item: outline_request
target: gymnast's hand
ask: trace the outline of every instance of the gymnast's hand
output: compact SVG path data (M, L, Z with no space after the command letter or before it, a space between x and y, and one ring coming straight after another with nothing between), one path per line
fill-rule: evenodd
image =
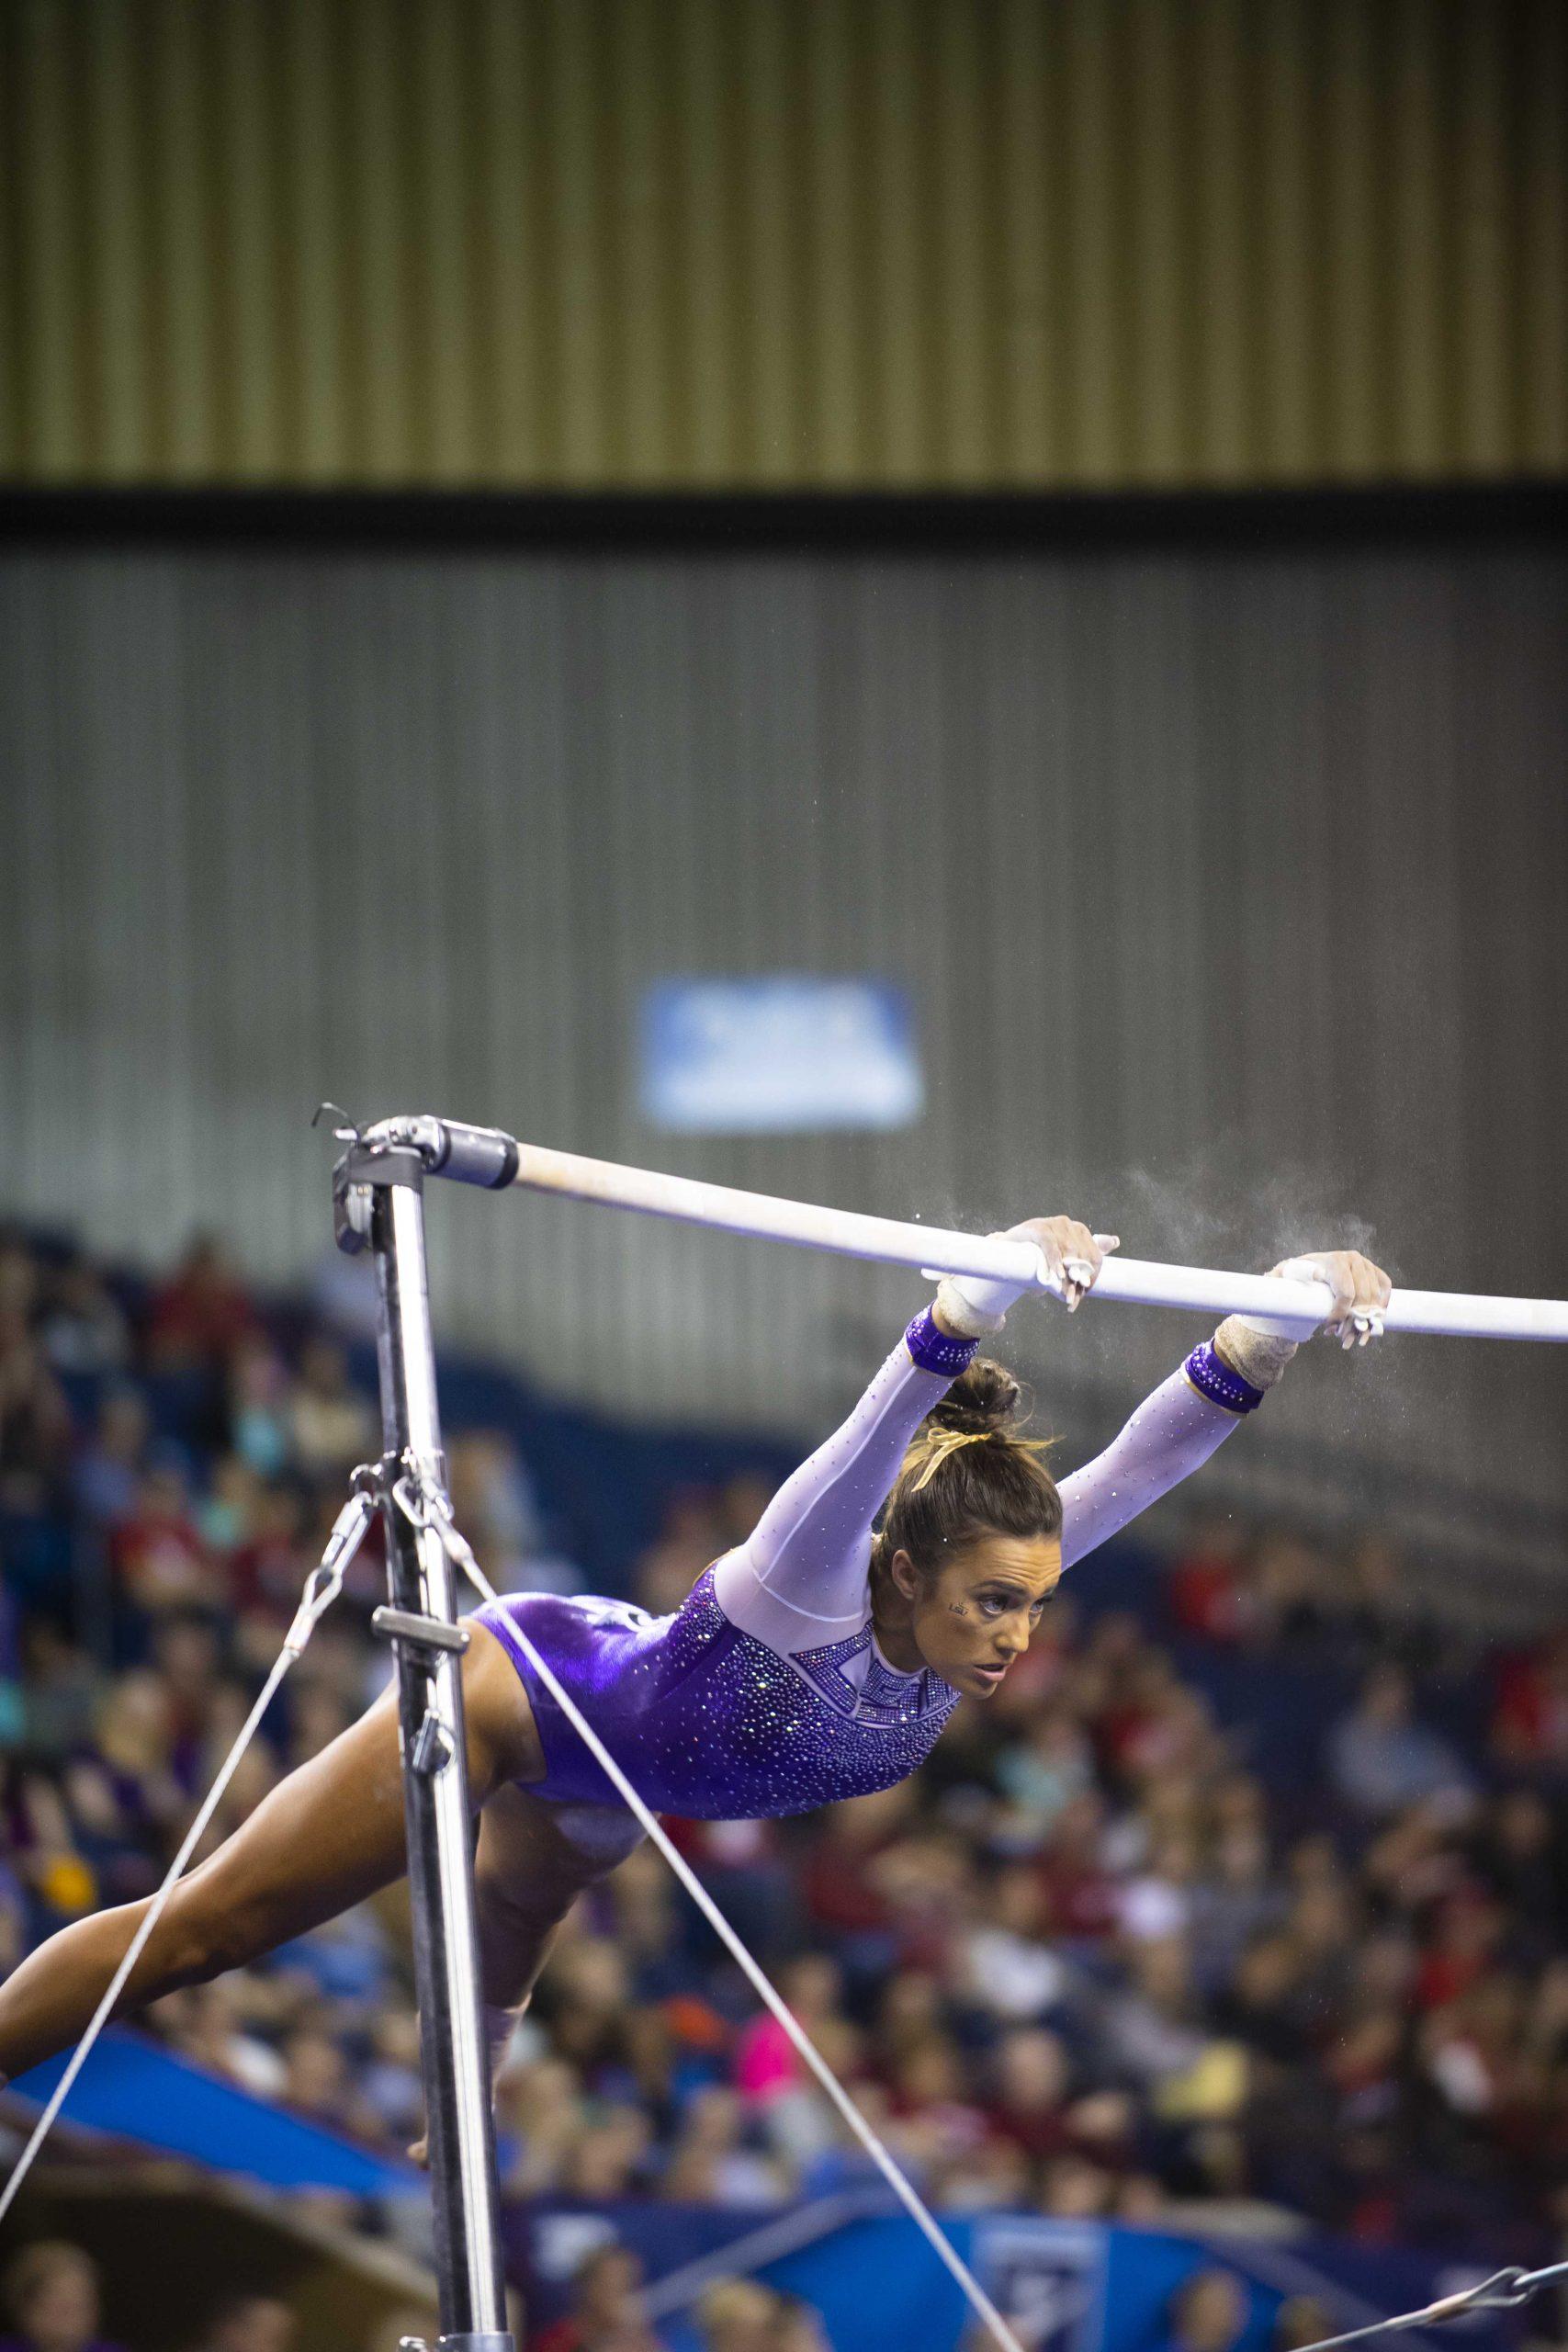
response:
M1365 1345L1383 1333L1383 1317L1393 1290L1389 1276L1359 1250L1306 1252L1296 1256L1269 1270L1273 1275L1287 1279L1323 1281L1334 1293L1334 1304L1320 1328L1338 1339L1343 1349Z
M1069 1312L1075 1311L1099 1277L1106 1257L1120 1247L1119 1237L1094 1233L1081 1222L1066 1216L1031 1218L1010 1227L1001 1238L1032 1242L1043 1256L1053 1286L1057 1288Z
M1050 1281L1072 1313L1099 1277L1106 1256L1120 1247L1118 1237L1094 1233L1079 1221L1065 1216L1029 1219L989 1238L1026 1242L1040 1251ZM932 1311L939 1326L953 1336L976 1339L1000 1329L1007 1309L1021 1294L1021 1285L968 1275L943 1279Z

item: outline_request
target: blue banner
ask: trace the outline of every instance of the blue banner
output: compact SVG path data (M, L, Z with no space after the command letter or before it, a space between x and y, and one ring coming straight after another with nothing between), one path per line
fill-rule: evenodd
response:
M963 2294L914 2225L870 2190L760 2217L643 2202L595 2207L543 2199L510 2205L502 2215L511 2270L528 2300L533 2326L543 2326L569 2308L570 2277L586 2252L613 2236L635 2249L646 2267L652 2315L669 2352L701 2352L693 2313L705 2286L740 2272L803 2299L819 2312L835 2352L959 2352L972 2335ZM1237 2284L1242 2313L1232 2352L1268 2352L1282 2304L1304 2296L1321 2305L1330 2329L1349 2329L1477 2282L1484 2267L1313 2238L1276 2242L1141 2230L1025 2216L989 2215L949 2222L948 2233L1031 2352L1169 2352L1175 2297L1199 2272L1223 2270ZM1433 2352L1503 2352L1517 2330L1491 2313L1402 2342Z

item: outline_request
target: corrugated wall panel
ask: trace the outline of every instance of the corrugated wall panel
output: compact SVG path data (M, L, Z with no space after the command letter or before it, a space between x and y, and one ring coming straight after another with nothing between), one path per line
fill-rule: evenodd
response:
M1568 11L1551 0L16 0L0 16L0 473L18 481L634 488L1199 486L1557 473L1568 463Z
M1405 1280L1568 1294L1561 1190L1568 829L1562 557L1463 551L858 560L58 552L0 562L0 774L6 775L7 920L0 937L0 1205L81 1223L101 1246L157 1262L196 1225L225 1220L259 1272L290 1276L327 1246L326 1152L306 1124L322 1093L366 1112L439 1106L574 1148L804 1196L973 1225L1079 1203L1142 1253L1252 1263L1362 1226ZM628 1410L807 1427L830 1408L914 1295L900 1277L582 1209L436 1192L433 1216L442 1328L517 1353L547 1384ZM911 989L930 1080L929 1112L907 1135L701 1142L652 1133L637 1112L633 1033L641 990L668 975L801 969L886 974ZM1568 1508L1562 1351L1408 1342L1373 1363L1308 1360L1261 1441L1229 1449L1212 1491L1316 1438L1311 1501L1371 1461ZM1085 1393L1130 1397L1185 1345L1179 1318L1109 1313L1066 1327L1025 1315L1009 1336L1058 1424L1083 1429Z

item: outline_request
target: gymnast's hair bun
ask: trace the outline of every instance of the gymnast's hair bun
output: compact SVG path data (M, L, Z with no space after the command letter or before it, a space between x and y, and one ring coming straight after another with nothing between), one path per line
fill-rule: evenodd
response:
M976 1358L934 1407L916 1432L883 1513L873 1553L873 1575L901 1549L925 1577L938 1574L958 1547L998 1534L1027 1538L1058 1535L1063 1525L1060 1495L1042 1458L1049 1442L1015 1434L1026 1413L1025 1398L1012 1374L991 1359Z
M928 1426L976 1436L1006 1433L1020 1417L1021 1396L1020 1384L1005 1367L987 1357L976 1357L928 1415Z

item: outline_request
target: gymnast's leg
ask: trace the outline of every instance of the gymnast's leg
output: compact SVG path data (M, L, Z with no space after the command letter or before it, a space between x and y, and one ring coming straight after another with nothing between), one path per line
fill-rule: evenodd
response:
M497 1790L481 1815L475 1866L477 1925L483 1997L488 2008L515 2012L525 2007L562 1920L578 1895L607 1875L639 1844L644 1834L629 1812L618 1805L563 1804L544 1801L511 1783Z
M404 1873L406 1845L395 1691L389 1690L354 1724L280 1783L219 1849L177 1883L120 1997L118 2012L135 2010L168 1992L241 1966L344 1911ZM146 1899L78 1920L39 1947L0 1986L0 2079L13 2077L79 2039L145 1911ZM462 1666L469 1794L478 1805L512 1778L540 1778L544 1763L525 1692L504 1649L484 1627L472 1623Z

